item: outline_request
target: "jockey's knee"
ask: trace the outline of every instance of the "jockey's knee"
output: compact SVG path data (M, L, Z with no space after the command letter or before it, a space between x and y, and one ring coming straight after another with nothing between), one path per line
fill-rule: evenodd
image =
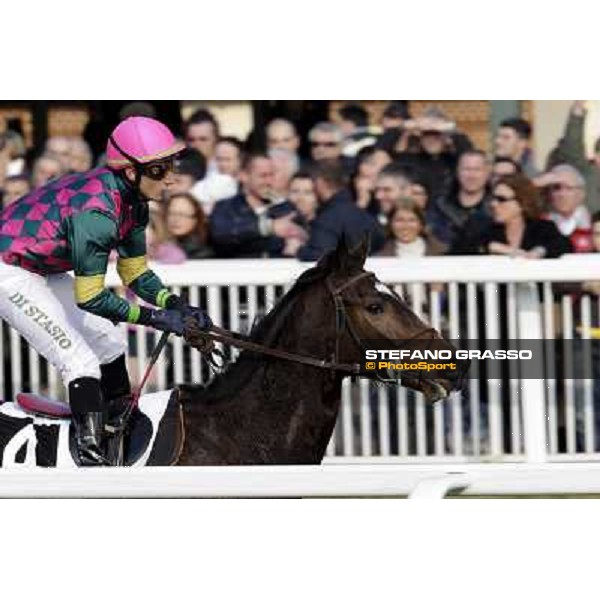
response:
M102 344L97 353L100 363L104 365L114 361L123 355L127 356L128 349L127 338L119 327L113 327L113 331L109 332Z
M122 355L127 355L128 350L126 334L121 327L115 325L106 319L99 319L95 322L99 325L95 329L93 339L88 340L97 357L100 364L107 364L112 362Z
M83 348L79 347L77 353L63 358L62 364L56 365L61 375L63 382L66 387L72 382L81 378L90 378L100 380L101 376L100 361L94 352L89 348Z

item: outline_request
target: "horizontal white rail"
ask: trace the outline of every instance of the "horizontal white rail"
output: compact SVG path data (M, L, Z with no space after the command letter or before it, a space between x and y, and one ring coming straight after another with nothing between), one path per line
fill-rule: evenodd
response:
M0 471L0 497L8 498L49 497L65 498L168 497L239 498L292 497L395 497L407 496L417 499L442 498L449 492L472 496L491 496L600 494L600 465L581 464L513 465L403 465L358 465L215 467L176 467L80 469L37 469L17 468Z
M417 259L399 259L391 257L369 258L364 268L374 271L381 280L406 283L429 282L507 282L584 281L597 278L600 266L600 255L595 254L581 255L565 255L558 259L531 260L520 258L459 256L429 257ZM201 285L255 285L284 284L294 280L314 263L302 263L293 259L229 259L225 260L197 260L178 265L152 264L152 268L163 278L166 284L176 286ZM107 284L116 286L121 283L113 266L109 271Z

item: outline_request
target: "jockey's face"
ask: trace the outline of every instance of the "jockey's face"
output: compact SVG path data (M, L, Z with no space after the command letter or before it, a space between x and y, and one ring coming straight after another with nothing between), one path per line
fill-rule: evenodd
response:
M169 169L165 173L163 177L159 180L152 178L145 174L143 174L140 180L139 189L141 193L146 199L154 201L162 201L166 196L171 186L174 182L174 177L173 170ZM135 170L131 167L127 167L125 171L126 176L131 183L135 182L136 177Z

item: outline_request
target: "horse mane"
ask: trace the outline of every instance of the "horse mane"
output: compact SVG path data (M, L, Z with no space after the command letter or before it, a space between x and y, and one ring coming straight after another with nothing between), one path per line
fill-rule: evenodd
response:
M266 337L271 337L276 332L278 333L284 325L301 292L309 285L323 279L327 275L322 266L318 265L301 274L292 287L286 294L279 299L271 310L258 321L254 324L250 332L249 337L254 343L267 342Z
M279 299L270 311L254 324L248 338L253 342L268 345L273 344L284 329L297 303L301 293L311 284L323 280L328 273L325 263L322 262L302 273L288 292ZM265 357L256 353L245 350L241 352L236 362L232 364L222 373L201 389L200 394L211 405L218 402L235 400L240 387L244 385L256 372L258 366L265 361Z

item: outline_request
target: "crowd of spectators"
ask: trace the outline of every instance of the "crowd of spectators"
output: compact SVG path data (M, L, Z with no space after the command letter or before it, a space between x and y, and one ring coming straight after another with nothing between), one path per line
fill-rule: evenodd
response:
M547 158L545 172L537 172L531 147L532 127L520 117L503 120L495 135L493 156L476 147L437 106L430 106L421 117L412 118L404 101L390 101L379 124L370 124L365 108L350 102L341 108L336 122L318 122L303 136L292 121L279 117L266 124L263 134L250 137L264 140L264 147L251 147L247 140L221 135L221 123L206 109L197 110L184 123L180 133L187 146L164 202L153 205L148 235L152 242L151 255L157 260L263 257L292 257L312 262L334 247L343 233L354 243L369 233L372 254L403 258L445 254L499 254L532 258L555 257L564 253L593 251L592 223L598 223L600 203L600 140L593 160L587 160L582 136L587 109L582 101L573 104L563 135ZM103 156L95 157L83 138L50 137L34 160L27 160L23 137L0 122L0 190L3 206L64 173L83 172L103 163ZM154 108L147 103L137 103L129 109L147 114Z

